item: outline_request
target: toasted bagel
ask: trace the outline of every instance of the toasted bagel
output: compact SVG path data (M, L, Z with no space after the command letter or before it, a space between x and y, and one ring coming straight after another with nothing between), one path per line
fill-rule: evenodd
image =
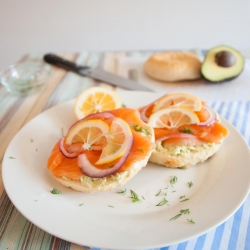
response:
M47 168L56 180L66 187L70 187L78 191L90 193L108 191L123 185L138 173L142 168L146 166L152 151L154 148L154 131L152 127L142 121L137 110L125 108L109 111L113 112L116 117L120 117L129 124L132 133L134 137L134 142L129 155L126 159L121 168L111 174L98 178L91 177L83 173L77 162L77 158L67 158L61 151L59 147L59 141L54 147L48 160ZM104 167L108 169L108 166L102 166ZM145 151L140 148L144 147ZM94 150L92 154L95 154Z
M201 70L201 62L199 58L194 54L187 52L171 52L166 52L153 54L144 64L144 70L147 75L152 78L157 80L169 82L174 82L188 80L193 80L201 78L200 68Z
M190 166L196 165L197 163L201 163L205 161L210 157L216 153L220 148L222 143L222 141L218 142L210 143L205 143L201 145L197 146L172 146L165 148L161 145L161 142L157 142L155 150L152 153L150 157L149 161L155 163L171 168L187 168Z

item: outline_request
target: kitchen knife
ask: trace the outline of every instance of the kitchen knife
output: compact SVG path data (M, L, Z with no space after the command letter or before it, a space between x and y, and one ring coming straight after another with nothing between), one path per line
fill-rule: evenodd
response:
M131 90L154 91L151 89L147 88L147 87L140 84L138 82L127 79L114 74L110 73L98 68L91 68L87 66L81 66L74 63L75 62L68 61L56 55L52 54L46 54L44 57L44 61L48 63L77 73L83 76L85 76L93 78L97 80L109 83L116 86Z

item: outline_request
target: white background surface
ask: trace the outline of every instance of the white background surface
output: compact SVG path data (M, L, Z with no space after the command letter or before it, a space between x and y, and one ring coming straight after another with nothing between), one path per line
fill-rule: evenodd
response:
M241 51L245 56L250 56L250 1L246 0L237 1L231 0L212 0L206 1L194 0L80 0L0 0L0 71L26 53L69 52L110 50L114 51L127 50L144 50L187 49L198 47L207 49L220 44L226 44L234 47Z

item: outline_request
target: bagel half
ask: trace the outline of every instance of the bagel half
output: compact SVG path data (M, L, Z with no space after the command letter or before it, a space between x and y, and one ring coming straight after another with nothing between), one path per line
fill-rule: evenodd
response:
M121 108L116 110L111 111L116 117L120 117L129 124L134 136L134 143L129 155L124 164L130 166L123 170L123 167L112 174L99 178L90 177L83 173L77 165L76 160L65 157L59 148L59 141L54 147L48 160L47 168L55 179L63 185L69 187L78 191L90 193L108 191L123 185L138 173L142 168L146 166L153 149L154 149L154 131L152 127L145 123L140 119L140 115L137 110L125 108ZM76 174L73 179L69 173L73 171L73 167L76 169ZM148 145L143 153L138 147L142 147L144 143Z
M211 143L205 143L201 145L193 146L189 146L185 145L181 146L173 146L163 147L161 142L157 142L155 150L151 154L149 161L155 163L171 168L187 168L190 166L196 165L197 163L201 163L205 161L210 157L216 153L221 147L222 141Z
M120 186L122 186L137 174L141 169L147 165L149 159L149 155L144 159L137 162L128 170L110 175L110 176L99 178L93 178L86 176L82 176L79 180L75 180L67 178L68 177L63 176L59 178L55 177L55 179L63 185L67 187L69 187L75 190L88 193L103 192L112 190Z

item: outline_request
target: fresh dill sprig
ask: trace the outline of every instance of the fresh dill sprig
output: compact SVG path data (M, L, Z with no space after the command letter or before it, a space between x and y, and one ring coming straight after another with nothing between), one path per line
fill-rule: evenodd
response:
M173 220L175 220L181 216L183 214L179 213L181 214L178 214L170 219L170 221Z
M177 181L177 177L175 175L172 179L171 177L170 183L172 187L173 187L173 186Z
M187 199L185 195L180 197L180 202L183 202L189 200L188 197Z
M190 210L188 209L183 209L185 210L181 210L179 211L183 214L190 214Z
M61 194L63 193L59 190L55 188L53 188L50 192L53 194Z
M132 190L130 190L130 195L132 195L128 197L131 198L131 199L133 203L138 202L140 202L141 201L136 193Z
M195 222L191 219L187 219L187 221L193 224L195 224Z
M193 130L192 132L189 128L185 127L183 130L179 130L179 132L184 133L193 134Z
M130 125L136 132L143 133L146 135L151 135L151 133L146 129L142 127L138 127L140 126L136 124L132 125L134 124Z
M183 209L185 210L180 210L180 213L170 219L170 222L172 220L176 220L178 218L183 214L190 214L190 210L188 209Z
M116 193L120 194L126 194L126 188L123 190L121 190Z
M161 188L159 191L155 196L158 196L161 192Z
M137 150L138 150L142 153L144 153L144 150L142 148L138 147Z
M191 181L192 182L188 182L188 185L190 189L193 185L193 182Z
M161 202L156 205L157 206L162 206L168 203L168 200L165 199L165 196L164 198Z

